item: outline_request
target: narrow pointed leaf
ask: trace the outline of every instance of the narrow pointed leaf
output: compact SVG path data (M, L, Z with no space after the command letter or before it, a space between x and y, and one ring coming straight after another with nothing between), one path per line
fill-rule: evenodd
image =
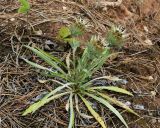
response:
M47 57L60 64L64 67L67 68L65 64L58 58L42 50L38 48L37 48L40 52L46 55Z
M114 98L112 98L109 96L105 94L97 92L98 94L99 95L111 103L112 103L126 110L131 113L132 113L137 116L140 116L138 114L128 107L128 106Z
M69 93L70 92L67 92L59 94L53 96L49 98L48 99L44 97L45 98L43 98L39 101L33 104L27 109L24 111L22 115L24 116L30 113L33 113L38 109L48 103L52 100L59 98Z
M66 85L64 85L59 87L58 87L54 90L49 93L43 98L39 101L35 103L32 105L27 109L26 110L23 114L24 115L26 115L30 113L34 113L34 112L45 104L49 102L51 100L55 98L53 97L49 99L48 100L49 97L54 95L56 93L60 91L65 88L66 88Z
M79 96L75 95L75 99L76 109L79 115L84 118L86 119L90 119L94 117L84 114L86 113L81 113L79 109L78 102L78 97Z
M36 63L30 61L24 58L22 58L23 60L32 66L39 69L45 70L49 72L54 76L56 77L60 77L66 79L66 78L67 77L62 74L54 72L51 70Z
M53 78L57 77L62 78L66 80L67 80L67 79L66 75L64 75L60 73L55 72L48 70L50 72L48 74L43 72L40 73L44 76L51 77L55 77Z
M94 110L91 106L89 102L83 97L80 95L79 95L82 100L86 106L87 108L93 116L98 122L102 127L103 128L107 128L107 127L104 122L103 120L97 112L95 111Z
M60 86L55 89L45 96L44 98L48 98L53 95L67 87L66 85L62 85L64 86Z
M128 125L127 124L119 112L108 102L102 98L101 98L89 93L84 93L87 95L90 97L91 97L97 101L101 103L107 107L108 107L110 111L111 111L121 120L124 125L128 128Z
M69 102L70 106L69 104L70 108L70 119L68 128L73 128L74 124L74 116L75 118L73 107L73 98L72 100L73 94L70 94Z
M118 87L112 86L97 86L95 87L90 87L89 90L107 90L116 92L126 94L132 96L134 95L130 92L124 89Z
M22 58L23 60L32 66L39 69L45 70L49 70L49 69L38 64L30 61L24 58Z
M57 64L57 63L53 61L43 53L38 50L34 48L29 46L24 46L34 52L36 55L37 53L37 57L38 56L51 66L59 71L64 74L66 74Z

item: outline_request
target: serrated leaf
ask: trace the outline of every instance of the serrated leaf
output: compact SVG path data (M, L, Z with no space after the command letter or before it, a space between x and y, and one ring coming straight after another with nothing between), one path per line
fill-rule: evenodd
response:
M69 28L67 27L62 27L59 31L59 36L64 39L65 38L71 35L71 32Z
M74 116L75 118L74 114L73 105L73 99L72 101L73 94L71 92L69 100L70 106L70 119L68 128L73 128L74 124Z
M86 106L87 108L93 116L98 122L102 127L103 128L107 128L103 120L95 110L94 112L94 110L90 105L90 104L85 98L80 95L79 95L82 100Z
M111 111L121 120L124 125L128 128L128 125L127 124L119 112L108 102L102 98L101 98L89 93L84 93L90 97L92 97L92 98L106 106L108 109L109 107L110 112Z
M94 87L90 87L89 90L107 90L116 92L129 95L132 96L134 95L130 92L124 89L118 87L112 86L106 86L108 87L104 86L98 86Z

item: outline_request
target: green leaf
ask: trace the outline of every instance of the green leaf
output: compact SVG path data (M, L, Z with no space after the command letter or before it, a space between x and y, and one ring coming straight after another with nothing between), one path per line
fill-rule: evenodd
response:
M118 41L113 31L110 31L107 36L107 41L109 44L109 46L113 46L119 43L118 42Z
M37 47L38 50L49 58L56 62L60 64L67 69L66 65L58 58L42 50L38 48Z
M97 92L98 96L99 95L111 103L112 103L126 110L131 113L132 113L137 116L139 116L139 115L127 106L123 103L114 98L112 98L109 96L105 94Z
M30 9L30 5L28 1L26 0L19 0L19 1L21 4L20 8L18 9L18 13L27 13Z
M73 38L65 38L64 40L70 44L73 50L74 49L75 49L79 47L80 45L79 41L77 39Z
M30 113L33 113L41 107L48 103L52 100L59 98L69 93L70 92L67 92L59 94L53 96L49 98L45 97L43 98L39 101L33 104L27 109L23 112L22 116L24 116Z
M74 124L74 116L75 118L74 114L73 105L73 99L72 101L73 94L71 92L69 100L70 106L70 119L68 128L73 128Z
M106 86L108 87L104 86L98 86L94 87L90 87L89 90L107 90L116 92L129 95L132 96L134 95L130 92L124 89L118 87L112 86Z
M79 28L81 27L77 24L72 25L70 27L71 35L74 36L81 36L84 32L82 28Z
M103 128L107 128L102 118L100 117L98 113L94 111L94 110L91 106L89 102L83 97L80 95L79 95L82 100L90 112L93 116L98 122L102 127Z
M42 52L34 48L29 46L24 46L34 52L36 54L47 63L54 68L61 72L62 74L66 75L66 73L58 66L56 62L52 61L51 58L47 57L46 54L45 54Z
M49 70L49 69L40 65L30 61L24 58L22 58L23 60L32 66L39 69L45 70Z
M66 84L62 86L60 86L58 87L49 93L39 101L35 103L32 105L27 109L26 110L23 114L23 116L24 116L30 113L34 113L34 112L45 104L54 99L58 98L60 98L58 97L62 95L63 97L63 94L65 95L69 93L69 92L59 94L54 96L53 95L58 92L67 87L67 84ZM52 96L54 97L51 97Z
M65 84L62 86L60 86L55 89L45 96L44 98L48 98L58 92L67 87L69 84Z
M59 36L63 39L71 35L71 31L70 30L68 27L62 27L59 32Z
M81 113L79 109L78 102L78 97L79 96L75 95L75 99L76 109L79 115L84 118L86 119L90 119L94 117L84 114L86 113Z
M121 120L124 125L128 128L128 125L127 124L119 112L108 102L102 98L96 96L89 93L84 92L86 93L85 94L89 96L90 97L91 97L97 101L101 103L107 107L108 107L110 111L111 111Z
M46 71L48 72L42 72L44 71L40 72L41 74L42 75L48 77L54 78L57 77L62 78L66 80L67 80L67 79L66 75L64 75L60 73L51 71L51 70Z
M54 72L51 70L36 63L30 61L24 58L22 58L23 60L32 66L39 69L45 70L51 73L51 75L55 77L59 77L65 79L67 79L65 78L67 77L62 74L55 72ZM45 74L44 73L44 75L45 75Z

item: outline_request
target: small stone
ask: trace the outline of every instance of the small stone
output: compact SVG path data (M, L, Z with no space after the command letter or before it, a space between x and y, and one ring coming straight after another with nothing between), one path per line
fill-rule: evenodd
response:
M126 102L125 103L126 106L131 106L131 102L128 101Z
M153 113L149 111L148 115L151 116L153 116Z
M152 119L151 121L152 123L156 123L158 121L156 119Z
M33 32L37 35L42 35L43 34L42 30L37 30L39 31L35 31Z
M155 91L151 91L151 95L154 96L156 96L156 92Z
M61 7L64 9L62 10L67 10L67 7L65 6Z
M15 18L11 18L10 21L15 21Z
M154 79L151 75L150 77L149 75L148 80L153 80Z
M109 8L105 7L104 6L103 11L107 11L108 9Z
M122 78L121 83L126 85L128 82L127 80L123 79Z
M144 45L148 46L152 46L153 44L153 43L150 39L146 39L144 42L146 43Z
M137 104L137 105L132 106L135 108L133 109L141 110L145 110L144 106L142 105Z
M148 34L148 30L147 26L144 26L145 33L146 31Z

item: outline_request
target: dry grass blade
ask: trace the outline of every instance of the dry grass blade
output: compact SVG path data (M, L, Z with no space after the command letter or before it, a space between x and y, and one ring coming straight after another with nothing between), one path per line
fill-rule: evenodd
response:
M72 97L73 99L73 94L71 92L70 96L69 101L70 106L69 104L70 108L70 119L68 128L73 128L74 126L74 118L75 116L73 108L73 101Z
M90 97L91 97L97 101L104 105L108 108L111 110L109 111L111 111L121 120L124 125L128 128L128 126L126 122L118 111L108 102L102 98L96 96L89 93L84 93L87 95Z
M114 98L112 98L105 94L97 92L99 96L103 97L105 99L111 103L112 103L120 107L121 107L129 112L135 114L133 115L139 116L139 115L127 106L123 103Z
M93 117L80 112L78 102L78 97L79 96L75 95L75 99L76 109L79 115L84 118L86 119L90 119L93 118Z
M89 102L83 97L80 95L79 95L82 100L90 112L93 116L99 123L102 127L103 128L107 128L107 127L104 122L103 120L98 113L94 111L94 110L91 106Z

